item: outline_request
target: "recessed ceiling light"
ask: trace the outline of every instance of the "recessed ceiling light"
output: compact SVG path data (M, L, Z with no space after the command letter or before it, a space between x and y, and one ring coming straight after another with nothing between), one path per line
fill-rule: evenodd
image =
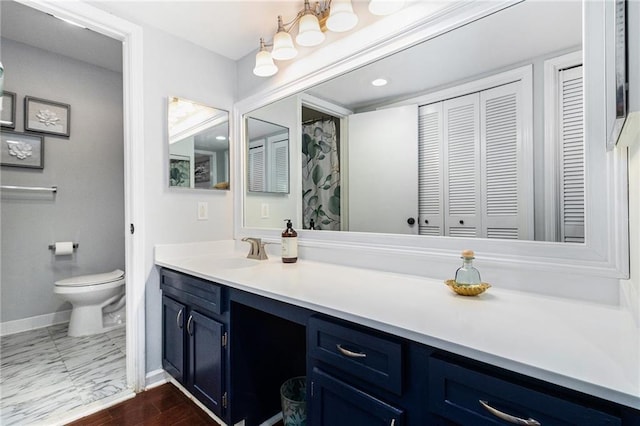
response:
M374 80L370 83L374 86L378 87L386 85L389 82L385 79L383 78L379 78Z
M219 140L226 140L226 138L227 137L223 136L219 135L221 136L216 136L216 139Z

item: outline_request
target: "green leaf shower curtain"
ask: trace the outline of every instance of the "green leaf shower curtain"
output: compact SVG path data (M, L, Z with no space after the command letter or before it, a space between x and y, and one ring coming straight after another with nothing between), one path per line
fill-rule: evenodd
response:
M340 230L340 177L338 147L336 132L336 125L333 119L314 121L313 123L302 125L302 156L303 226L305 230L309 228L310 220L314 221L315 229L330 230Z

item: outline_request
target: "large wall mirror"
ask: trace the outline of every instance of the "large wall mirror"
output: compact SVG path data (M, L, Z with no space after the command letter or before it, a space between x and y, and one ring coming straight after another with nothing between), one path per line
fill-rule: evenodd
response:
M280 227L283 217L295 217L299 228L308 228L312 220L317 229L380 233L554 241L584 243L584 177L582 21L582 3L524 1L363 67L248 113L246 117L273 116L286 121L291 130L291 167L299 169L291 199L262 199L259 203L284 212L278 217L258 217L251 212L259 211L250 193L246 193L245 225L251 227Z
M168 149L169 153L168 174L169 187L174 188L211 189L229 190L229 112L177 97L168 97Z
M467 246L495 254L495 259L511 258L518 266L521 259L550 271L567 271L586 262L605 277L623 277L628 269L624 151L605 151L609 131L607 117L608 82L612 75L605 72L606 50L612 48L606 36L615 22L601 18L614 15L614 1L567 1L543 2L529 0L512 2L471 2L455 5L431 22L427 19L406 34L370 46L331 67L309 74L308 80L293 81L237 103L238 130L244 145L238 152L244 161L242 173L246 175L248 140L244 133L249 116L273 122L289 129L290 191L285 197L253 193L238 189L236 234L276 238L285 218L292 218L310 247L368 247L385 253L407 248L436 261ZM313 218L316 231L305 232Z

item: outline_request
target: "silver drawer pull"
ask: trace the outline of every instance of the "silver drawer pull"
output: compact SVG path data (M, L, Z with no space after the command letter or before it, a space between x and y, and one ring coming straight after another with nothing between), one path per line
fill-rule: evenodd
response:
M348 350L344 348L339 344L336 344L337 348L343 355L354 358L364 358L367 356L366 353L359 352L355 352Z
M490 406L487 401L479 400L479 402L488 412L501 419L513 424L528 426L542 426L539 422L532 418L524 419L507 414L500 411Z
M186 328L189 335L193 335L193 334L190 327L191 323L192 323L193 317L191 314L188 319Z
M178 328L182 329L182 324L181 319L183 312L183 308L181 308L178 313L176 319L177 324Z

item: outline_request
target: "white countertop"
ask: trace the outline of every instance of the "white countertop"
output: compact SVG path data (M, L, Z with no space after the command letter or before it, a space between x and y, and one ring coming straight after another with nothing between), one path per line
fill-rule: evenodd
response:
M237 251L234 240L215 242L156 246L155 259L156 264L242 290L313 310L374 328L415 341L636 408L640 408L640 331L629 312L622 308L506 290L494 286L479 297L465 297L456 295L444 284L443 280L354 268L300 259L294 264L283 264L277 256L265 261L253 261L245 258L247 246Z

